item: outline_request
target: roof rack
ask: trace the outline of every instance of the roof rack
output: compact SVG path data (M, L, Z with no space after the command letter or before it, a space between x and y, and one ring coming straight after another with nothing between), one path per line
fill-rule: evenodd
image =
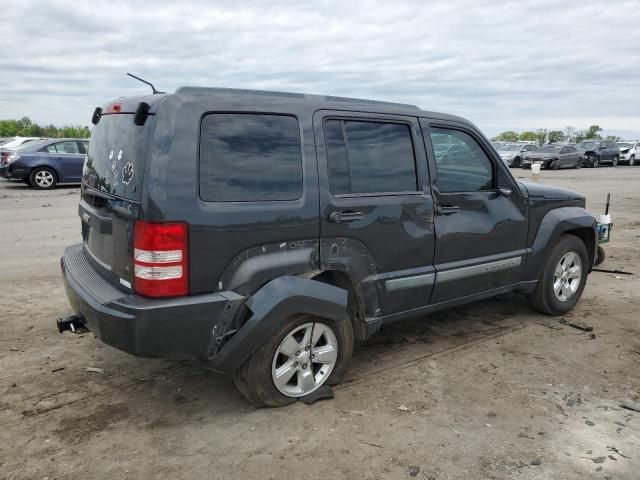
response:
M242 95L251 95L273 97L278 97L304 99L322 101L357 103L395 106L420 110L416 105L392 102L345 97L320 95L314 94L297 93L273 91L246 89L242 89L215 87L200 87L184 86L178 88L175 93L180 94L200 95L213 94Z

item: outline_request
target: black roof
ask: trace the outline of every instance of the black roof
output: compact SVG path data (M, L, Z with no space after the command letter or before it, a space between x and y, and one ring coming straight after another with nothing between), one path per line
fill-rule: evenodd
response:
M303 102L312 104L318 109L345 109L345 104L349 104L351 108L365 108L383 113L414 116L425 116L469 124L470 122L464 118L453 115L422 110L417 105L364 99L313 94L273 91L245 89L222 88L216 87L202 87L185 86L177 88L175 95L194 96L246 97L251 96L258 96L266 99L271 98L287 99L296 102Z

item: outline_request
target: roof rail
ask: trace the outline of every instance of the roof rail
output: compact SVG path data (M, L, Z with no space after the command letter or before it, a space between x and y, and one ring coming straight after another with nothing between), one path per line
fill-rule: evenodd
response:
M247 89L242 89L215 87L202 87L182 86L177 89L175 93L180 94L200 95L213 94L242 95L251 95L273 97L295 98L322 101L374 104L404 107L419 110L416 105L383 101L344 97L312 94L272 91Z

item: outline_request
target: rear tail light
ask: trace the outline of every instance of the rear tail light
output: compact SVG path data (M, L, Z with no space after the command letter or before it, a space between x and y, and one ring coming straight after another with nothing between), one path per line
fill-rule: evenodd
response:
M136 221L134 228L134 289L136 293L149 297L171 297L188 295L188 225L184 223L154 223L142 221Z

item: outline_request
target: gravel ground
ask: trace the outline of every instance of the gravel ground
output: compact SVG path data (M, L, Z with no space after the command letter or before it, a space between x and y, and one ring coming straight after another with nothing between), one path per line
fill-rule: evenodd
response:
M335 399L310 406L300 403L281 409L254 409L236 392L230 377L211 373L198 363L138 359L101 344L91 335L58 335L54 318L70 313L59 276L59 258L66 245L80 240L80 224L77 214L78 188L64 187L41 193L16 183L0 182L0 290L2 294L0 349L0 478L16 479L293 478L547 479L637 479L640 471L640 413L618 407L621 401L640 403L639 245L640 167L620 167L542 172L541 182L575 189L588 195L588 208L597 214L603 211L606 192L612 191L615 228L604 269L630 271L633 275L592 272L581 302L565 319L587 323L595 328L591 335L529 310L522 296L507 295L385 328L368 342L357 347L347 381L335 389ZM516 176L530 176L530 172L514 169ZM87 366L103 369L103 373L86 371Z

